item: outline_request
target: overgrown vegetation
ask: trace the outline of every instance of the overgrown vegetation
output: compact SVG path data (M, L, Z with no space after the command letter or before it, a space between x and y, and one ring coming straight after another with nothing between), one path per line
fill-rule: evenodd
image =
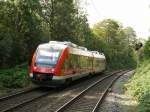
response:
M135 30L134 32L133 28L129 27L124 28L120 23L114 20L110 19L106 19L98 23L94 26L93 31L95 35L96 41L96 46L99 46L94 49L96 49L103 52L106 56L106 57L108 64L109 69L129 68L134 68L136 65L136 57L134 47L137 42Z
M28 75L27 77L28 72L28 68L27 64L20 66L16 66L10 69L1 70L0 73L0 86L6 88L22 88L30 84L30 81L28 79Z
M137 99L139 103L138 110L140 112L150 112L150 57L149 53L150 47L149 41L150 43L150 37L149 39L146 43L144 47L144 57L145 55L144 59L141 59L142 61L139 66L136 70L134 75L130 80L128 84L126 86L127 90L127 94L129 94L133 96Z
M47 42L51 40L64 41L70 41L78 45L87 47L90 50L96 50L102 52L106 55L108 67L109 69L132 68L136 66L135 56L134 52L133 47L136 42L136 34L134 30L130 27L125 28L118 22L112 19L108 19L101 21L95 25L91 30L90 28L87 19L86 13L82 11L82 9L80 6L80 0L0 0L0 61L1 77L0 81L4 87L22 87L27 85L26 77L28 73L27 67L22 69L13 66L19 65L25 62L27 63L31 58L33 53L37 46L41 43ZM1 70L5 68L7 70Z
M144 47L143 54L144 52L144 58L149 59L150 59L150 36Z

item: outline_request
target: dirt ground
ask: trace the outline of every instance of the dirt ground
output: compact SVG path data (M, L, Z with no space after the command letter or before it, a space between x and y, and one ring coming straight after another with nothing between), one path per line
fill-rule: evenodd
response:
M127 73L120 77L117 81L118 82L115 82L113 86L110 90L110 91L106 97L104 102L101 106L99 110L101 111L99 112L136 112L137 103L134 98L126 94L125 93L124 83L125 84L127 83L129 78L133 75L134 71L131 71Z

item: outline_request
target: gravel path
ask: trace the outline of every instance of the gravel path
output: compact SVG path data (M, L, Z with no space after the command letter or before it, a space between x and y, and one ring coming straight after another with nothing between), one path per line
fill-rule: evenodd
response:
M130 96L126 94L125 95L125 91L124 84L126 84L128 80L132 75L134 72L135 71L131 71L120 77L110 90L110 91L107 96L104 102L101 106L99 110L101 112L134 112L138 111L136 110L137 102Z

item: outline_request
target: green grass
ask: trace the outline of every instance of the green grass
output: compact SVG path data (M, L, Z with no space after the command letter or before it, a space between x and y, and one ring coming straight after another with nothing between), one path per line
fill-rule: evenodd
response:
M144 61L143 61L137 69L134 75L129 81L129 83L124 86L128 89L127 90L126 93L131 95L135 97L139 103L138 110L140 112L150 112L150 60L146 60Z
M0 88L22 88L27 86L31 83L30 82L28 78L28 70L29 68L27 64L25 64L21 66L16 66L12 68L8 69L0 70Z

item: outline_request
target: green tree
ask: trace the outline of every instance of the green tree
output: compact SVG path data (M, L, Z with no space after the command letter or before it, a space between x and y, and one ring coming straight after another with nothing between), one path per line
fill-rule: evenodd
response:
M35 48L41 40L41 36L40 34L42 33L40 25L41 24L40 11L40 7L39 1L25 0L24 1L20 0L16 0L12 1L0 1L0 7L1 5L0 14L0 32L1 30L0 38L1 48L4 48L1 52L0 54L2 54L1 65L6 64L4 63L9 63L9 65L22 63L23 62L30 58Z
M137 44L136 34L132 27L126 27L124 30L125 34L127 38L126 39L128 40L126 40L130 46L135 46L136 42Z
M123 67L135 66L134 52L131 45L130 47L130 45L132 38L135 38L135 34L134 30L131 29L133 28L126 28L126 30L124 30L123 26L118 22L114 20L110 19L106 19L96 24L93 29L93 33L94 33L97 39L96 40L100 42L96 44L102 44L100 45L96 45L99 46L99 50L103 51L106 56L106 58L108 62L110 68L114 67L115 66L116 68Z
M150 36L149 38L146 42L144 48L144 56L149 59L150 59Z

